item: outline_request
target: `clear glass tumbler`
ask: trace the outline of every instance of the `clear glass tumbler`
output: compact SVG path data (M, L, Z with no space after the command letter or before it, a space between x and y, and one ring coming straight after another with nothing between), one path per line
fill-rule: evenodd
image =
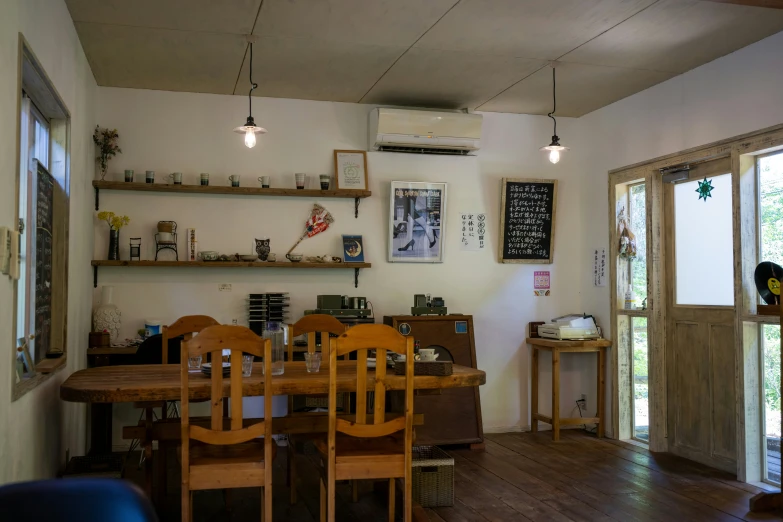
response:
M264 334L264 339L270 339L271 343L272 358L271 365L271 371L272 375L282 375L284 372L284 367L285 347L284 332L281 323L277 322L267 322Z
M202 358L201 356L197 356L193 357L188 357L188 372L200 372L201 368L201 364Z
M319 352L308 353L310 352L304 354L306 365L306 369L308 373L315 373L319 372L321 363L322 356L323 355Z
M252 373L252 367L254 359L254 356L250 355L242 355L242 377L250 377Z

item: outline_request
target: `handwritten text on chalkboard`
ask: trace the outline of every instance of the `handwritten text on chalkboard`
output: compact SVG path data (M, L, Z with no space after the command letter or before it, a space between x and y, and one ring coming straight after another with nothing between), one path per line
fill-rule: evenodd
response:
M506 263L551 263L553 256L553 246L556 194L557 184L556 180L534 180L503 178L502 185L501 231L500 261Z

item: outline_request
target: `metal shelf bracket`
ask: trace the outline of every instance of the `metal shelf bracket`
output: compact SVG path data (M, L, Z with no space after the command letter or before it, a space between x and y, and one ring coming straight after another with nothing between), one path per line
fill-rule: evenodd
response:
M358 281L359 273L360 269L359 268L355 268L355 288L358 288Z
M93 266L93 276L94 288L97 288L98 278L98 266Z
M101 190L97 187L94 188L95 194L95 210L98 211L99 209L99 190Z

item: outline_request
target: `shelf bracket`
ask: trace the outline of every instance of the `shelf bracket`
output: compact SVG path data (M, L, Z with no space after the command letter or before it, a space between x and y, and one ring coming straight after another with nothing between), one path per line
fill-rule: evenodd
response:
M99 188L97 187L94 188L95 194L95 210L98 211L99 209Z
M93 266L93 276L94 288L97 288L98 276L98 266ZM97 193L97 188L96 191Z
M361 198L357 197L355 199L355 218L358 218L359 211L360 199Z
M355 288L358 288L358 281L359 273L360 269L359 268L355 268Z

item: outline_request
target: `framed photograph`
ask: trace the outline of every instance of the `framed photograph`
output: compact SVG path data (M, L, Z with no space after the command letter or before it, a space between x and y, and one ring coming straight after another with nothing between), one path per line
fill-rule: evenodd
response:
M366 151L348 150L334 150L335 177L335 183L336 189L341 190L349 189L358 190L368 190L368 175L366 155Z
M393 181L391 185L389 248L389 262L438 263L443 262L445 227L447 183Z
M349 263L362 263L365 259L362 237L361 235L342 235L343 245L343 254L344 262Z

